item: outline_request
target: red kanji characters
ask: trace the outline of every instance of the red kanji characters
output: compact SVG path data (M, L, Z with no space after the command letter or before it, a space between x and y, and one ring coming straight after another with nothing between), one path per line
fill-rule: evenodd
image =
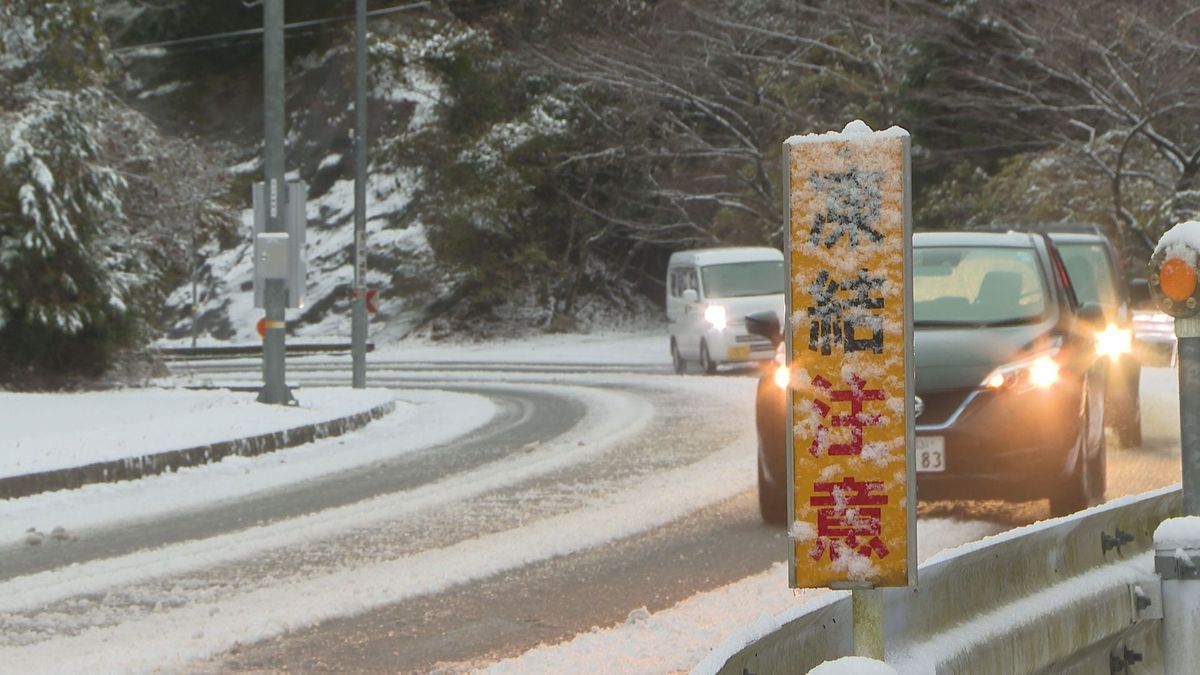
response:
M836 560L848 551L855 551L866 558L873 554L880 560L891 553L880 537L882 533L881 510L879 506L887 504L889 500L888 494L871 494L872 491L883 491L883 483L857 481L852 477L847 477L838 483L814 483L813 488L815 493L809 500L810 505L821 507L817 513L817 539L809 554L813 561L819 560L828 551L830 561Z
M881 401L885 399L884 391L877 389L864 389L865 381L856 375L852 376L849 389L841 390L831 390L832 384L824 376L819 375L812 380L814 386L833 401L851 404L849 414L835 415L832 419L833 427L851 427L851 442L828 445L828 455L861 455L863 448L863 429L868 426L879 426L883 423L880 415L863 413L863 403L867 401ZM819 456L821 449L827 444L828 428L821 424L814 435L809 451L814 456ZM823 419L827 417L832 408L830 404L816 397L812 403Z

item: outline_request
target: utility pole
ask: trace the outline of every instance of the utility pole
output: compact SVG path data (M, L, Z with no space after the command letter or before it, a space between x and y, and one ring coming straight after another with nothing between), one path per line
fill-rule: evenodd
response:
M366 281L366 165L366 81L367 59L365 39L366 29L366 0L356 0L355 60L356 118L355 149L355 197L352 311L352 387L363 389L366 385L367 296Z
M284 78L284 0L263 0L264 34L264 105L266 216L266 232L271 233L286 233L284 219L286 193L284 182L285 175L284 134L285 117ZM256 399L262 403L286 405L295 401L285 380L286 283L284 279L270 278L265 281L264 298L266 316L263 343L263 367L264 385Z

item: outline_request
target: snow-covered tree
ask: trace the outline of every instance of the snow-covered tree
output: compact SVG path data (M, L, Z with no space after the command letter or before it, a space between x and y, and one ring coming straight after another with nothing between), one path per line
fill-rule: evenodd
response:
M93 3L85 1L55 2L16 0L1 7L0 91L6 93L0 111L0 298L0 376L7 372L15 385L27 370L102 372L116 352L137 343L153 313L165 280L181 263L181 247L164 234L170 201L154 193L157 181L185 176L161 171L169 162L187 160L189 149L161 138L154 125L103 88L111 60Z
M909 29L931 62L909 88L914 101L922 105L926 130L962 147L1015 149L1073 157L1076 166L1089 166L1094 184L1105 186L1108 220L1124 229L1132 241L1149 247L1165 225L1196 217L1200 210L1200 11L1190 0L1161 0L1129 3L1118 0L1031 3L1012 0L971 1L909 0L896 3L909 17Z

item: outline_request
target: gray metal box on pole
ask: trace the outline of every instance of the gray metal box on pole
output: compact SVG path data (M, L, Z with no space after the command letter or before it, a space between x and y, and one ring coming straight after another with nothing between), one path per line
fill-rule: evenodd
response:
M267 279L280 279L285 282L286 308L302 308L304 304L307 266L306 251L306 215L307 185L302 181L287 182L285 200L282 211L285 233L268 232L266 228L267 216L266 186L264 182L254 183L252 190L254 213L253 233L255 245L254 262L254 307L265 308L265 289ZM286 242L286 275L274 276L270 273L277 268L263 268L263 242L269 240L282 240Z

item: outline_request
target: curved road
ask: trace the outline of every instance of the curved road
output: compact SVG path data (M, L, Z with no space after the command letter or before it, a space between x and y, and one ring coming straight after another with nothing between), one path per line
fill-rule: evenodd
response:
M390 576L389 601L367 598L354 613L308 610L315 619L297 623L287 607L278 610L282 629L251 645L213 639L213 655L186 670L245 670L342 669L399 672L463 671L601 626L618 624L641 606L652 612L764 570L787 557L783 532L760 524L753 487L753 379L746 377L676 377L659 368L620 365L439 363L435 364L372 364L372 386L437 388L488 396L501 411L493 422L452 442L377 464L211 507L97 532L62 546L0 548L0 581L49 570L44 590L20 578L21 589L48 593L49 602L0 614L0 648L31 643L30 659L38 650L87 649L95 631L120 643L122 629L154 624L161 612L210 609L232 617L251 597L289 599L310 593L333 604L358 591L353 580L361 573L365 589ZM1179 481L1178 450L1152 396L1146 448L1109 451L1109 498ZM213 554L213 564L199 568L179 562L207 540L215 547L259 528L269 538L345 511L362 522L306 539L253 548L233 559ZM922 503L920 515L995 523L996 530L1046 517L1045 504ZM290 374L301 385L346 384L345 366L297 362ZM615 423L590 418L580 389L623 400L628 408ZM84 576L116 575L102 595L82 583L79 592L55 594L73 562ZM257 377L253 363L202 363L193 368L206 377ZM729 486L715 499L686 502L691 489L724 481ZM645 527L620 528L620 514L664 513ZM118 566L146 565L144 575L111 571Z

